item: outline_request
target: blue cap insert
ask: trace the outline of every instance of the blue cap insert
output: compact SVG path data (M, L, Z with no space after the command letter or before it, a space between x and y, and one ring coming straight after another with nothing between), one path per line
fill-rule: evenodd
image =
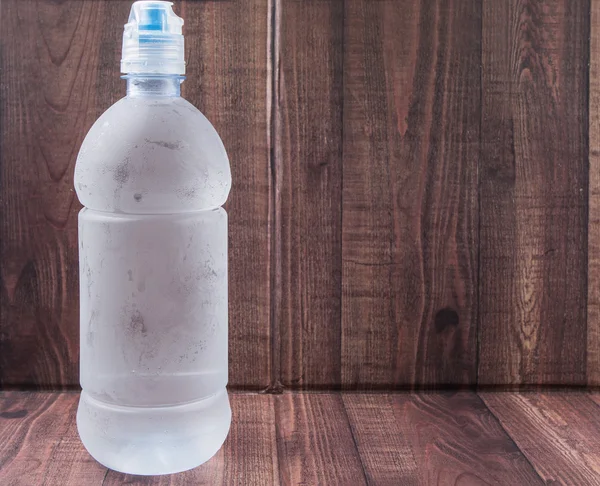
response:
M185 74L184 49L184 41L182 33L183 20L172 11L172 2L155 0L151 1L136 1L132 6L128 23L125 26L123 38L123 50L121 64L121 72L126 73L171 74Z

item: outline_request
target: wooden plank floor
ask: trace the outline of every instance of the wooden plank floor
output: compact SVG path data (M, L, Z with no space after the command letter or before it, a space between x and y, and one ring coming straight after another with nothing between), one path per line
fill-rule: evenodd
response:
M527 393L477 393L469 392L414 394L299 393L276 395L232 393L233 425L225 445L212 460L197 469L176 475L155 477L128 476L109 470L92 460L79 441L75 424L78 392L54 393L6 391L0 393L0 486L58 485L62 486L115 485L350 485L534 485L539 484L600 485L600 396L585 392Z

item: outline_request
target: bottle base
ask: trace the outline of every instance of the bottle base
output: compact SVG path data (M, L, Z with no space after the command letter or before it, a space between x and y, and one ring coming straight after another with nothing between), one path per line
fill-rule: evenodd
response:
M85 447L94 459L110 469L124 473L140 475L159 475L176 473L192 469L209 460L221 447L227 437L231 420L231 411L226 390L201 400L180 405L163 407L128 407L106 403L95 399L82 390L77 415L77 425L80 437Z

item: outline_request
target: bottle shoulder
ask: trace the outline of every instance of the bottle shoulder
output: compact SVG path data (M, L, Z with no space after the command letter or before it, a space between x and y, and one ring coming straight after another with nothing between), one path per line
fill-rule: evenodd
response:
M75 187L80 201L87 207L103 211L129 212L138 214L186 211L216 207L225 203L231 184L231 176L228 158L221 139L208 119L190 103L179 97L126 97L111 106L94 124L85 138L77 159L75 171Z

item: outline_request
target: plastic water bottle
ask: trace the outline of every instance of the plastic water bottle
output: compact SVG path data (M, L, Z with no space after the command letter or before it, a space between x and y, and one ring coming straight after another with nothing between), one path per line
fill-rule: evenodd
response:
M127 96L108 109L91 128L79 152L75 172L76 192L85 208L79 213L81 385L83 389L77 414L77 424L81 440L92 456L107 467L122 472L148 475L174 473L196 467L214 455L222 445L230 427L231 413L226 388L228 373L227 215L223 207L231 186L230 166L223 144L210 122L179 94L185 70L182 19L174 14L170 2L140 1L133 4L124 32L121 69L127 82Z

